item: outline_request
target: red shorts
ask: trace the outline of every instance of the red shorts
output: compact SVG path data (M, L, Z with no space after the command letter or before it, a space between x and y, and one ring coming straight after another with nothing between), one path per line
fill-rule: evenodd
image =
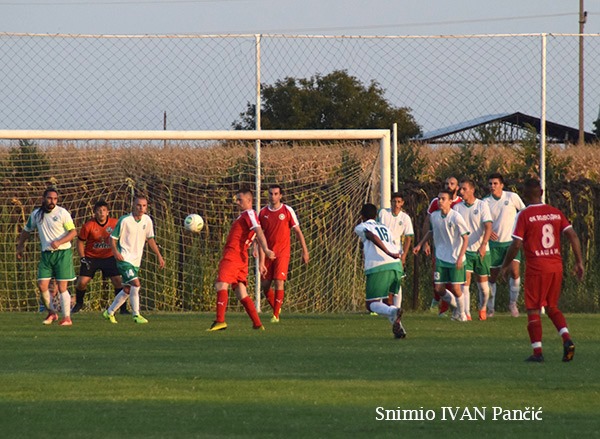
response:
M275 260L266 259L265 264L267 271L267 275L261 278L264 280L287 280L287 277L290 257L288 256L280 257L282 256L277 256Z
M217 278L217 282L222 282L234 285L241 283L245 285L247 284L248 270L248 261L234 261L227 259L222 259L219 264Z
M563 275L563 271L558 272L539 274L526 273L524 286L525 296L525 303L526 309L540 309L542 306L547 307L557 307L561 292Z

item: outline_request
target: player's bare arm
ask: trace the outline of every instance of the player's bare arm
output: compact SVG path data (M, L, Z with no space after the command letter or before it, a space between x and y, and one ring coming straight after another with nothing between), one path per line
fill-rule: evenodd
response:
M72 229L74 230L71 230L62 238L51 242L50 244L53 249L58 249L60 245L71 241L76 237L77 233L76 229Z
M569 240L571 247L575 256L575 265L574 270L575 274L579 280L582 280L584 275L584 267L580 241L576 233L572 227L568 227L563 233L565 237Z
M256 237L261 249L264 251L265 255L267 258L272 260L276 258L275 254L272 250L268 248L268 245L263 231L261 227L256 227L254 230L256 234Z
M124 257L122 255L119 251L117 246L118 238L111 237L111 249L114 256L117 261L124 261Z
M400 257L399 253L393 253L389 251L383 242L379 237L368 230L365 230L365 238L372 242L385 253L389 256L395 259L399 259Z
M462 236L461 234L462 243L459 255L457 261L456 266L458 270L462 269L464 263L464 259L468 245L468 234L463 234Z
M16 255L18 260L22 259L24 250L24 243L29 239L30 235L30 233L24 230L22 230L19 236L16 247Z
M297 226L293 228L293 229L300 244L302 249L302 260L304 264L308 264L310 259L308 249L305 240L304 236L299 226Z
M432 230L428 230L425 234L421 240L413 249L413 254L417 255L420 251L423 245L428 242L429 238L432 234ZM425 252L427 254L428 254L426 250Z
M158 246L154 238L151 238L147 240L149 246L152 251L157 257L159 264L159 268L163 269L165 265L165 262L161 254Z
M502 265L500 269L500 275L504 277L508 274L508 270L510 269L512 262L518 253L521 248L523 244L521 240L517 238L513 238L513 241L507 251L506 255Z
M485 222L484 225L484 233L481 245L478 252L482 260L485 256L488 243L491 237L492 231L492 222Z

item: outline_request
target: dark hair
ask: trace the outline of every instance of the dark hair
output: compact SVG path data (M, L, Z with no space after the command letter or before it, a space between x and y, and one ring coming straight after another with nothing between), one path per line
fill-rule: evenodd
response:
M42 203L39 209L38 210L38 220L40 223L43 219L45 212L44 203L45 205L45 200L49 193L53 192L57 194L58 196L58 190L54 187L50 186L44 190L42 198L43 198Z
M475 184L474 180L473 180L469 178L463 178L460 183L465 183L469 184L471 188L475 189L476 188L476 184Z
M101 199L94 204L93 209L94 212L101 207L107 207L108 209L108 204L105 200Z
M539 179L533 178L531 178L526 180L524 185L525 189L541 189L541 184Z
M441 189L438 194L442 194L443 193L448 195L451 201L454 194L450 190L446 189Z
M253 197L253 193L251 189L247 187L242 187L236 192L239 194L248 194L252 197Z
M269 190L274 189L279 189L280 194L284 195L283 194L283 190L282 187L278 184L273 184L268 187Z
M392 192L391 199L398 198L402 198L400 199L404 200L404 197L402 193L400 192L394 192L393 194Z
M368 203L363 205L360 212L361 216L362 216L367 219L375 219L377 216L377 208L374 204Z
M488 176L488 181L492 179L498 179L503 185L504 183L504 179L502 175L503 174L497 173L493 173Z

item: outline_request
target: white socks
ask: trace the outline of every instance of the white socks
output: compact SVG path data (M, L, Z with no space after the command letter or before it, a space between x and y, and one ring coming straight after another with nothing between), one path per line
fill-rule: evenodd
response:
M461 297L462 301L462 307L463 311L466 315L470 315L470 286L465 284L464 283L461 287L462 295Z
M402 287L400 287L398 293L393 296L393 305L398 308L401 308L402 298Z
M490 291L489 284L486 280L486 282L477 283L477 285L479 293L479 309L484 310L486 309L490 295Z
M117 295L107 310L109 314L113 315L116 310L120 308L121 305L127 301L128 295L123 289L117 294Z
M140 309L139 311L140 306L139 301L139 293L140 287L137 287L131 286L130 289L129 299L132 310L132 315L135 316L140 314Z
M494 311L495 307L495 301L497 284L495 283L489 282L490 292L487 307L488 305L488 311Z
M511 278L509 279L510 301L510 303L516 303L517 300L519 295L520 289L520 277L516 279Z
M44 303L44 304L49 312L56 313L56 309L55 308L49 291L47 290L42 292L41 293L42 299Z
M61 304L63 317L70 317L71 305L71 296L68 290L67 291L60 293L60 302Z
M453 307L457 307L457 298L451 293L447 290L443 296L441 296L442 300L443 300L448 303Z

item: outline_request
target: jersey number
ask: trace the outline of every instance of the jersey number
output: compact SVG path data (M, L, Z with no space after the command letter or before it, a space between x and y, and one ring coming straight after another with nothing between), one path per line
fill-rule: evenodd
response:
M375 228L375 229L381 240L389 243L390 242L389 235L387 231L387 229L378 227Z
M541 241L542 247L546 249L551 248L553 247L555 242L554 229L552 224L545 224L542 228L542 237Z

